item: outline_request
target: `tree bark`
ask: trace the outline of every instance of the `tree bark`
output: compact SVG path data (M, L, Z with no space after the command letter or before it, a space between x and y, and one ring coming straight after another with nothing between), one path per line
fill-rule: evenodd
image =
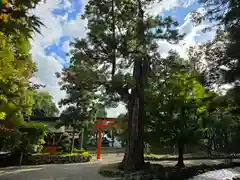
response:
M134 61L133 76L135 80L135 87L132 89L128 106L128 113L129 117L128 126L128 134L127 145L125 149L125 154L123 160L121 164L125 171L134 170L139 170L144 168L144 140L143 142L144 136L144 119L145 115L144 108L144 89L147 82L149 66L149 60L147 57L147 49L145 39L144 13L141 2L142 1L138 0L137 3L138 11L137 28L137 32L139 39L140 45L136 47L136 55ZM140 51L139 49L140 46Z
M184 167L183 155L184 151L184 138L183 134L185 121L185 109L184 105L181 109L180 120L180 134L179 132L177 141L178 149L178 161L176 165L176 166L180 167Z
M73 127L72 137L71 148L71 152L72 154L74 150L75 138L75 128Z
M84 139L84 128L82 128L81 131L81 142L80 149L83 149Z
M176 165L176 166L180 167L184 167L185 165L184 164L184 160L183 156L184 152L184 145L181 139L181 137L178 141L178 161Z
M144 110L143 97L143 87L140 86L143 84L142 71L142 60L138 59L136 59L134 63L134 75L136 82L136 87L132 90L131 95L131 99L129 102L128 110L129 114L128 129L128 136L127 145L125 150L125 154L122 162L123 168L125 171L132 170L138 170L143 168L144 166L144 144L143 140L144 128L143 120L141 116Z
M22 165L23 155L24 157L24 152L20 152L19 167L20 166Z

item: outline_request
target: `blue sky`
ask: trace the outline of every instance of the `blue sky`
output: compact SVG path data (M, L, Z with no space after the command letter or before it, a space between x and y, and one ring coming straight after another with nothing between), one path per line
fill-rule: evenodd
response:
M71 0L71 7L65 8L57 8L52 10L52 14L55 16L62 16L67 15L67 21L71 21L76 20L78 14L83 12L83 5L82 1L76 0ZM45 54L48 56L54 53L59 57L65 61L66 62L62 65L66 66L67 65L66 58L67 60L67 56L66 52L63 51L62 46L63 45L65 41L71 41L73 38L70 36L63 36L58 39L60 40L56 42L45 48ZM63 5L64 1L63 0L61 4Z
M179 23L179 25L180 25L184 23L184 19L187 15L189 13L197 10L200 6L196 1L195 3L194 3L186 8L180 7L173 9L172 10L163 12L164 16L173 16L171 17Z
M174 20L178 21L179 25L181 25L184 23L184 19L186 15L190 12L194 11L199 8L199 4L195 3L194 3L186 8L179 7L171 10L169 11L164 11L163 14L165 16L171 16L175 19ZM63 8L55 9L51 12L56 16L63 16L67 14L68 14L68 21L75 20L77 16L77 14L81 13L83 10L82 4L81 2L77 0L73 0L72 3L72 5L73 9L71 13L69 13L70 8L67 8L63 9ZM65 41L71 41L72 39L72 37L68 36L64 36L60 37L59 41L52 44L45 49L46 56L51 54L54 53L66 62L67 55L66 54L61 47ZM66 63L62 64L64 65L64 66L68 64Z

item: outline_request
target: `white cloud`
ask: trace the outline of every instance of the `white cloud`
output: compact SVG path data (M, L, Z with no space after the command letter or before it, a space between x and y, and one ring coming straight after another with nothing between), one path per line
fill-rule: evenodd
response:
M185 37L177 44L176 45L168 43L167 41L163 40L159 41L159 50L164 58L165 57L166 57L169 51L170 50L174 50L178 52L180 56L184 58L188 58L188 48L191 46L198 45L196 44L207 42L205 41L212 40L215 35L215 30L213 30L209 32L204 33L203 30L211 25L210 24L210 23L205 21L198 25L195 25L192 21L191 17L191 13L190 13L186 15L184 23L178 27L176 28L178 29L180 34L185 34ZM200 8L196 11L201 12L203 12L203 10L204 9Z
M61 91L58 84L58 80L55 76L55 72L60 72L63 67L62 64L64 61L54 53L47 56L44 50L49 46L55 43L58 44L61 37L66 36L77 37L82 38L86 36L86 29L87 21L81 19L80 12L77 16L76 19L68 21L69 13L73 12L74 8L71 0L49 0L45 3L41 3L31 12L41 18L46 27L41 27L41 31L42 35L36 34L35 35L32 41L32 54L33 58L37 63L39 71L36 73L36 77L33 78L34 82L46 84L46 90L54 97L54 101L57 103L61 98L65 96L65 92ZM183 41L180 42L180 45L172 45L164 41L159 41L160 50L163 55L167 55L167 53L170 49L174 49L180 53L183 56L187 54L186 51L188 46L192 44L197 44L196 39L201 33L201 29L206 26L203 24L198 27L194 27L189 17L186 17L184 24L179 27L179 30L187 34ZM169 10L178 7L186 7L193 3L196 0L164 0L159 3L153 5L147 10L151 13L157 15L165 10ZM112 108L108 110L108 117L115 117L120 113L125 111L125 108L121 103L118 108ZM64 9L68 12L60 16L56 16L51 12L55 9ZM69 45L69 41L65 41L61 47L64 52L68 52L70 48ZM205 38L210 38L211 34L207 35L209 36L204 35L202 41ZM88 2L85 0L81 5L84 5Z
M117 117L122 113L126 113L126 109L124 105L123 104L119 104L117 108L111 108L107 109L107 116L110 117L114 118Z
M62 28L63 30L63 34L67 36L77 37L80 38L84 38L86 35L86 30L85 28L87 24L87 21L81 19L81 15L79 14L76 19L77 20L71 20L67 22L64 23Z
M60 88L58 84L58 80L55 75L55 72L59 72L61 71L63 67L61 63L53 56L55 55L50 56L46 56L44 53L43 48L33 48L32 51L32 56L35 62L37 63L38 71L33 79L34 82L46 85L46 90L52 95L55 102L56 103L66 94L62 91L60 91Z
M68 40L66 41L64 41L63 45L62 43L62 48L65 53L68 53L70 49L70 41Z
M45 3L42 2L31 12L41 18L42 21L46 27L41 27L41 31L42 35L38 34L35 34L33 39L31 43L32 45L32 54L33 60L37 63L38 71L33 79L34 82L44 84L46 85L46 89L53 97L56 103L65 96L65 92L61 91L58 84L58 80L55 75L56 72L60 72L63 68L62 63L65 61L59 57L54 53L47 55L45 53L45 48L55 43L58 43L59 39L63 36L69 35L70 36L79 36L84 34L84 25L83 21L78 18L73 22L67 22L67 15L55 17L52 11L57 8L67 8L72 7L69 0L62 1L58 0L52 0ZM65 42L62 48L67 52L69 48L67 42ZM75 29L75 35L74 32L66 29ZM77 28L80 34L76 33Z
M154 15L157 15L163 12L164 11L168 11L178 7L181 7L185 8L189 6L195 2L197 0L163 0L159 2L157 1L156 1L153 3L148 7L147 8L148 12Z

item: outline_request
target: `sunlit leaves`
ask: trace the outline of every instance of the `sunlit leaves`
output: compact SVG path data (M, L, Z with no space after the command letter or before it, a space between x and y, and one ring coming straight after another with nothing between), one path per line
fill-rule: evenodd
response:
M40 1L41 0L18 0L16 1L8 0L7 3L3 4L0 9L0 31L4 33L5 35L10 36L13 34L21 34L25 36L25 38L27 38L31 37L33 32L41 33L40 32L40 28L43 24L40 20L39 18L34 15L30 15L29 10L33 9Z
M32 98L34 93L30 88L29 80L32 76L32 74L36 71L36 67L35 63L31 59L30 50L30 46L28 40L24 38L20 35L13 36L10 38L5 35L1 32L0 41L0 78L1 86L0 93L1 99L0 112L5 113L4 122L10 126L19 125L23 120L23 116L31 115L31 108L34 103Z

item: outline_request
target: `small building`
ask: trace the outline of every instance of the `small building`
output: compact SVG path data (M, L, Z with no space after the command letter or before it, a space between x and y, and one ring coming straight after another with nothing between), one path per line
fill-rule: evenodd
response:
M30 117L25 119L25 121L41 122L44 123L48 124L48 131L49 131L48 135L45 139L46 144L45 145L44 149L49 152L50 151L56 151L56 147L58 143L58 142L63 134L66 133L68 134L70 139L72 138L73 129L70 125L69 127L63 126L59 128L56 128L57 122L59 119L59 117L46 117L36 116L32 116ZM96 119L100 120L104 120L100 123L107 124L112 123L110 122L106 122L109 120L117 120L117 118L107 118L97 117ZM78 147L79 145L80 132L75 132L75 137L73 138L77 141L75 141L75 146ZM113 134L113 132L111 128L110 129L106 129L102 132L111 136L115 136ZM92 129L96 137L98 134L95 127L94 128L95 125L92 126L88 127ZM120 133L121 129L115 129L115 133ZM97 143L97 138L96 141Z
M56 147L61 136L65 133L67 133L68 134L70 139L72 138L73 128L64 126L59 127L61 128L56 128L57 122L59 119L59 117L40 117L32 116L30 117L25 119L25 121L33 122L37 122L46 123L48 126L48 132L49 132L46 138L45 139L46 144L44 146L44 150L49 152L56 151ZM75 134L75 138L73 139L79 139L79 132L77 132Z

